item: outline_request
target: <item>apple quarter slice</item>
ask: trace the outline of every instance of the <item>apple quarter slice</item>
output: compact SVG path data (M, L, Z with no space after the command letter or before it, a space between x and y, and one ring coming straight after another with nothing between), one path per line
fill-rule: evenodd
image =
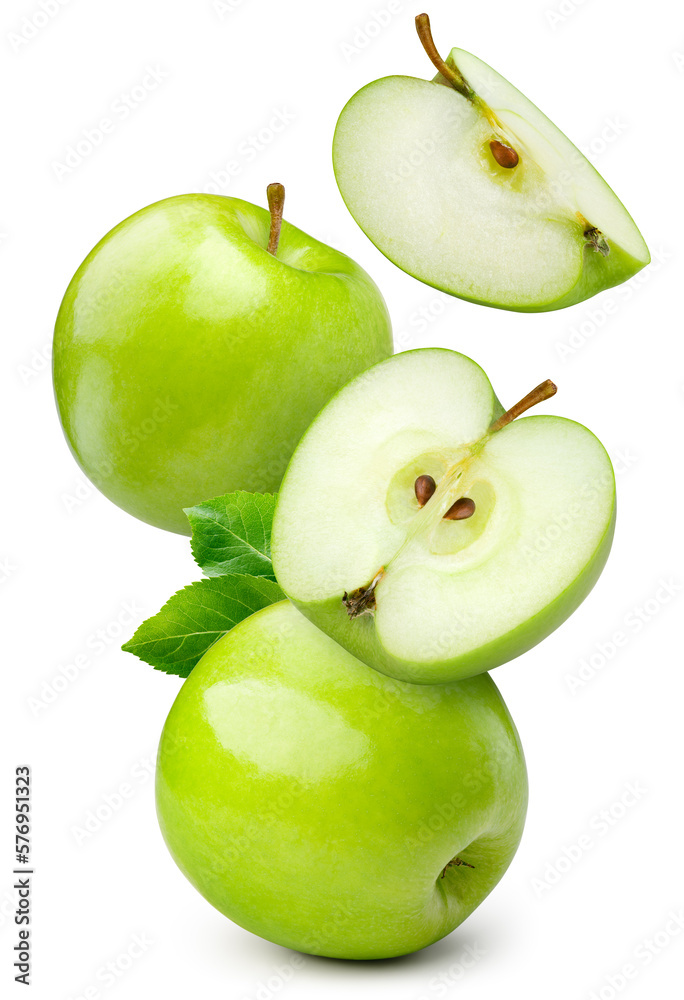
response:
M283 480L275 515L272 548L275 573L284 592L311 621L364 662L395 678L418 683L448 682L488 670L523 653L553 631L577 608L596 582L610 551L615 517L615 487L611 461L598 439L581 424L559 417L534 414L495 428L504 411L482 369L463 355L443 349L421 349L396 355L352 380L322 410L298 446ZM414 486L420 476L431 476L437 489L421 508ZM473 502L474 514L460 521L443 517L463 497Z
M432 81L403 76L386 77L369 84L350 99L339 117L333 143L333 160L338 186L351 214L372 242L401 269L430 285L471 301L512 310L541 311L569 306L628 279L650 261L648 249L630 215L602 177L571 141L524 95L479 58L455 47L444 63L434 49L429 33L418 31L431 59L443 69Z

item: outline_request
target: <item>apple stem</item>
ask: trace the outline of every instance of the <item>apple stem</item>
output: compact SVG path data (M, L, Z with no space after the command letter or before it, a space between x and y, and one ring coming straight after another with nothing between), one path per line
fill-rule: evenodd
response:
M447 79L452 86L467 99L472 101L474 93L458 69L447 64L441 57L435 45L431 30L429 17L427 13L422 13L415 17L416 30L426 53L440 74Z
M280 183L270 183L267 188L267 197L271 220L268 246L267 251L276 257L280 237L283 214L285 195L285 187Z
M495 421L492 424L489 429L490 434L500 430L506 426L527 410L541 402L553 396L557 391L557 387L551 380L547 379L536 387L522 399L518 402Z
M481 98L477 96L455 64L450 64L444 61L437 50L431 31L429 17L425 12L415 17L416 30L426 53L444 80L468 100L477 106L489 121L495 132L504 135L505 131L496 115ZM507 142L503 142L495 135L490 144L492 155L500 167L511 168L517 166L519 159L518 152Z

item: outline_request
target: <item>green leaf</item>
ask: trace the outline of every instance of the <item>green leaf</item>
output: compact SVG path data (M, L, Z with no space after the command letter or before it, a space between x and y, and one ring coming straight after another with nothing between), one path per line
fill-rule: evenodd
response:
M122 648L155 667L168 673L187 677L198 661L211 646L238 623L260 609L283 599L284 594L276 583L268 579L233 574L220 577L196 581L175 594L156 615L142 623L133 636Z
M275 580L270 555L271 530L276 499L275 495L244 492L240 491L207 501L185 510L192 528L191 544L193 555L207 577L216 577L231 573L248 575Z

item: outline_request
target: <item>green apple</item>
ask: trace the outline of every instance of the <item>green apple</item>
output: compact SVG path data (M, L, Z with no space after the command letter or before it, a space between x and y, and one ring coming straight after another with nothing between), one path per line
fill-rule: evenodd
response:
M369 84L352 97L341 113L334 136L333 157L338 186L353 217L376 246L400 268L428 284L470 301L511 310L540 311L569 306L630 278L650 261L648 248L629 214L602 177L565 135L522 94L481 60L462 50L453 48L445 64L435 48L426 14L415 18L420 38L438 72L431 82L404 76L390 76Z
M156 790L158 814L165 841L182 872L217 909L241 926L275 943L309 953L347 959L379 959L413 952L448 934L477 907L506 871L521 838L527 799L526 768L517 732L497 688L487 675L448 685L420 687L391 680L361 663L313 626L288 602L279 602L246 619L208 651L186 680L168 716L159 747Z
M343 388L320 413L300 443L284 477L275 512L272 543L273 566L280 586L306 617L364 662L400 680L431 684L471 676L519 656L561 624L588 594L605 564L612 541L615 512L615 487L612 465L600 441L581 424L551 415L516 416L556 391L547 381L505 413L481 367L463 355L443 349L418 349L381 362Z
M282 220L283 186L269 186L271 212L236 198L197 194L174 197L146 207L114 228L89 254L70 283L57 317L54 345L54 380L58 409L68 443L82 469L110 500L146 522L177 532L190 533L183 509L213 496L237 490L271 492L276 490L293 449L314 415L348 379L392 353L391 326L383 298L369 276L352 260Z

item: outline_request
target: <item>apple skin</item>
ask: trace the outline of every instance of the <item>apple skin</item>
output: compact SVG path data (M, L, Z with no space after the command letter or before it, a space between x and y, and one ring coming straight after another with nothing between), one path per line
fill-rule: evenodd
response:
M88 255L69 285L56 320L53 370L57 405L68 444L84 472L108 498L138 518L168 530L190 534L183 509L220 494L237 490L275 492L300 436L323 405L349 379L392 353L391 323L382 296L370 277L351 259L284 222L276 258L266 250L271 219L267 210L238 199L191 193L152 204L119 224Z
M347 959L379 959L411 953L447 935L475 909L506 871L521 838L527 802L526 768L517 732L498 690L489 676L426 688L394 681L361 663L309 623L289 602L280 602L244 620L207 652L183 685L165 724L159 749L156 784L157 811L165 841L182 872L213 905L237 924L275 943L307 953ZM475 867L455 866L441 872L456 855Z
M390 655L379 641L371 617L360 616L351 628L347 613L338 598L312 604L292 601L301 613L355 656L388 676L413 684L432 685L441 683L443 679L466 679L493 669L519 657L549 636L569 618L590 593L601 574L609 556L614 535L616 511L614 502L612 518L595 551L583 570L567 588L534 616L502 636L464 655L439 661L433 664L419 664Z

